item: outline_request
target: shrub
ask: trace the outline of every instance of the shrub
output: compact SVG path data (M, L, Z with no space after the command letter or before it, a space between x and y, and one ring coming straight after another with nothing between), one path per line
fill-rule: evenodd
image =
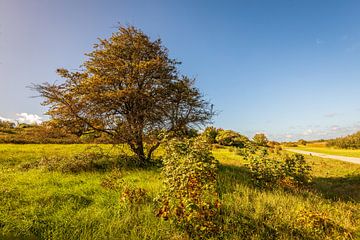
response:
M250 162L249 166L251 177L255 185L262 188L269 188L269 189L281 186L288 188L297 188L306 186L311 181L310 174L311 167L305 162L303 155L297 154L293 154L276 155L275 158L268 155L264 152L262 152L256 155L249 155Z
M259 134L255 134L255 137L254 135L253 140L257 145L262 146L267 146L268 140L265 134L261 133L257 133Z
M298 142L298 145L304 145L304 147L307 143L307 141L303 139L299 139L301 140L298 140L297 144Z
M282 144L286 147L297 147L299 146L295 143L289 142Z
M214 127L207 127L202 134L208 142L208 143L212 144L216 143L216 138L218 134L218 130Z
M216 138L216 142L222 145L227 146L244 147L248 144L249 140L248 138L238 133L231 130L219 130L217 135Z
M158 216L172 221L180 228L184 230L189 234L191 238L201 238L220 232L220 226L218 225L220 209L220 202L217 189L218 167L219 163L212 155L205 139L198 137L199 138L183 141L172 141L168 146L164 163L163 174L165 178L165 188L156 200L159 206Z

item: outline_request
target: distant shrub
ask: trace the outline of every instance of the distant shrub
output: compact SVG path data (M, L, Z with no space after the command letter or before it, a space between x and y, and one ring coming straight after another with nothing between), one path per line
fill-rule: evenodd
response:
M220 228L218 221L220 210L220 202L217 189L218 167L218 162L212 155L209 147L203 137L198 139L187 140L183 142L174 140L168 146L164 163L163 174L165 178L165 189L159 196L157 200L159 207L158 216L172 221L180 228L184 230L189 234L191 238L202 238L219 232Z
M295 143L291 142L288 142L283 144L285 147L297 147L299 146Z
M282 145L278 142L274 141L268 141L267 143L267 147L274 148Z
M214 127L207 127L202 134L204 136L208 143L212 144L216 143L216 138L218 134L218 132L219 130Z
M257 133L253 138L253 140L257 145L262 146L267 146L268 141L269 142L265 134L261 133Z
M272 157L263 152L257 155L253 155L249 156L250 162L249 166L251 177L255 185L262 188L273 188L281 186L281 187L292 188L304 187L311 181L310 175L311 167L307 164L302 155L298 154L292 154L276 155L276 157Z
M299 139L301 140L298 140L297 144L298 142L298 145L306 145L307 143L307 141L303 139Z
M216 142L222 145L226 146L245 147L249 140L248 138L238 133L231 130L219 130L217 135L216 138Z

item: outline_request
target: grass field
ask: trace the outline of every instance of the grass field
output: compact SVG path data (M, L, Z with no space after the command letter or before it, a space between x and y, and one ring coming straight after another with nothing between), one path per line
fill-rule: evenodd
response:
M326 154L343 156L352 157L359 157L360 159L360 149L343 149L331 148L319 145L315 145L303 146L299 146L292 149L299 149L299 150L315 152Z
M146 169L134 168L124 168L119 172L114 170L100 171L94 170L75 173L51 170L32 164L47 156L69 156L83 152L93 145L18 145L2 144L0 148L0 239L176 239L187 239L185 234L176 228L171 222L160 219L155 216L155 208L152 200L162 188L162 178L158 166ZM360 239L360 165L331 160L311 157L305 157L313 169L313 184L310 190L294 192L280 190L266 191L255 188L251 183L245 161L231 149L227 148L214 149L214 156L221 161L219 184L223 213L223 239L337 239ZM148 197L142 204L130 204L120 200L124 186L141 187L147 191ZM105 187L106 180L120 175L120 187L115 189ZM110 156L125 152L127 149L118 149L108 145L100 145ZM328 227L324 233L318 233L324 225Z

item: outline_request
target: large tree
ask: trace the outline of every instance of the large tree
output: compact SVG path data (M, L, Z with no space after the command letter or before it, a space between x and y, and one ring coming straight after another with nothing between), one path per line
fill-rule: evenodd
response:
M149 160L154 150L159 146L165 135L172 136L186 132L191 128L205 124L210 120L213 114L209 104L194 85L194 80L179 74L177 67L180 63L168 57L168 51L159 39L153 41L140 30L132 26L122 27L108 39L99 39L99 43L95 44L92 52L87 55L87 60L83 63L81 71L74 72L64 69L58 69L57 72L65 81L59 84L46 83L39 85L35 85L35 88L45 100L43 104L49 106L48 114L59 124L70 129L75 132L79 132L91 130L108 134L115 144L127 144L143 163Z

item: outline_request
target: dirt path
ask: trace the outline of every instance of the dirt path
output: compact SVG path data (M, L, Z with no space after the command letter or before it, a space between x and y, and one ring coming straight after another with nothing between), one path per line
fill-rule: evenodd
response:
M360 158L352 157L341 156L335 155L324 154L322 153L312 152L300 150L292 149L284 149L288 151L289 151L306 155L310 155L319 157L333 159L349 162L357 164L360 164Z

